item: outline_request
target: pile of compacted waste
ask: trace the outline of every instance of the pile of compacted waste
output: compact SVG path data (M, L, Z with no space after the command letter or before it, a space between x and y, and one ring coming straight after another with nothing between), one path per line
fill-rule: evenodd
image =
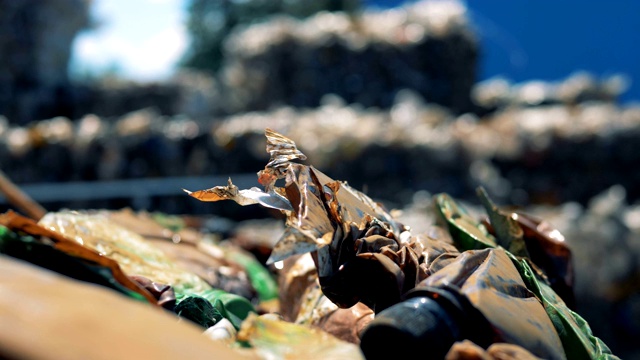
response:
M55 118L24 126L16 126L0 119L0 161L6 174L19 184L173 177L204 177L213 175L252 173L268 159L262 148L262 133L265 126L287 132L292 137L303 140L300 145L312 163L338 178L343 178L372 197L403 208L418 190L446 192L466 200L474 199L473 190L480 183L500 201L520 206L543 203L556 205L571 201L585 204L596 194L618 184L625 188L630 202L639 199L640 193L634 185L638 177L635 170L640 152L636 138L640 128L640 107L636 105L620 105L592 97L588 102L579 100L610 85L577 74L553 86L549 83L511 85L497 80L477 85L477 96L484 104L500 104L494 113L481 117L471 114L456 116L448 109L423 100L413 91L401 91L390 109L365 108L347 103L335 96L326 96L319 108L277 107L269 111L238 114L210 122L197 121L185 116L166 117L151 109L143 109L115 118L87 115L76 121L65 118ZM173 213L208 213L208 208L181 202L178 208L167 206L173 202L164 199L153 204L156 210ZM508 98L506 94L517 94L541 86L544 103L528 106L525 98ZM76 207L115 207L111 203L95 201L72 205ZM557 97L560 90L571 94L566 101Z
M433 195L425 206L431 213L421 219L387 209L344 181L334 180L312 165L305 165L306 156L285 135L266 129L268 163L257 175L262 188L239 189L231 182L204 190L184 191L193 198L206 202L231 200L242 206L262 206L271 210L280 225L258 235L247 232L228 239L200 231L192 218L129 210L68 210L48 212L36 220L11 210L0 215L0 264L3 280L0 284L0 310L4 325L0 333L0 355L11 358L125 358L129 357L263 359L369 359L414 356L454 359L552 359L617 358L575 309L573 255L560 231L540 217L496 204L483 186L476 189L481 208L470 207L445 192Z

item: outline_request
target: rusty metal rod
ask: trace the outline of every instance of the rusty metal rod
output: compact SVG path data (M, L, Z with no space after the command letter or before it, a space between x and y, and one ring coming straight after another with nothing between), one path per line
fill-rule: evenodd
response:
M0 171L0 190L11 204L17 208L27 216L37 221L41 219L46 213L46 209L36 202L11 181L1 169Z

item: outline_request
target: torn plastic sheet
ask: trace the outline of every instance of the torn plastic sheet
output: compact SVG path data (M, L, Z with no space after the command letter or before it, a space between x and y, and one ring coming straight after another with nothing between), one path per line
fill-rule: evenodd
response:
M336 233L347 237L356 229L362 230L374 218L389 224L394 230L398 230L390 215L377 203L364 194L352 188L344 182L334 180L313 167L291 162L293 160L303 160L307 157L297 149L295 142L270 129L266 129L267 145L266 149L271 157L265 168L258 173L258 181L265 187L264 191L255 187L248 190L239 190L229 178L228 186L218 186L204 190L194 191L184 190L191 196L201 201L211 201L232 200L243 206L257 204L282 211L287 217L287 229L275 246L267 263L271 264L295 254L301 254L314 251L330 245L335 249L327 250L332 254L339 250L334 247L342 244L341 239L336 239ZM327 256L325 264L318 266L330 275L340 264L332 262L332 256ZM284 188L274 186L276 181L283 178L287 180Z
M267 263L271 264L285 259L293 255L306 253L314 251L318 249L318 245L315 239L302 232L298 228L291 226L287 226L284 233L275 245L269 258Z
M304 160L308 159L302 152L298 150L294 141L268 128L264 131L267 138L267 151L271 157L269 162L266 166L267 169L282 169L288 166L289 161L297 159Z
M530 257L525 244L524 238L524 232L517 220L512 218L510 213L504 212L496 206L482 187L478 187L476 190L478 196L487 213L491 223L495 229L496 237L500 245L516 256Z
M293 210L290 203L286 198L274 191L267 193L256 187L246 190L239 190L237 186L232 183L231 178L229 178L227 186L216 186L212 188L193 192L186 189L183 189L187 194L203 202L214 202L224 200L232 200L243 206L257 204L270 208L286 211Z
M259 182L265 186L265 193L257 189L239 190L230 181L228 185L190 193L191 196L203 201L233 200L242 205L260 204L281 210L286 216L286 230L272 250L268 264L283 260L295 254L312 253L323 292L329 299L343 308L349 308L360 301L377 311L398 301L401 295L426 277L430 270L425 261L429 255L418 237L410 236L409 228L399 223L379 204L363 193L352 188L345 182L334 180L314 167L290 161L307 158L295 146L294 142L279 134L267 129L267 150L271 156L269 163L258 174ZM284 188L274 186L277 179L286 179ZM290 206L274 205L282 199ZM370 282L378 279L376 284Z

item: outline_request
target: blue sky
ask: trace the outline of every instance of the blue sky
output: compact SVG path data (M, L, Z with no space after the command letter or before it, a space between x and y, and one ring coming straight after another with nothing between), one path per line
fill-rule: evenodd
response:
M598 77L614 74L626 74L631 81L631 86L621 100L640 100L640 47L635 43L640 33L640 0L615 0L610 2L591 0L461 0L467 5L471 21L481 42L481 56L479 66L479 80L501 75L514 82L533 80L560 81L574 72L584 70ZM95 30L83 32L75 41L71 73L99 73L116 68L121 76L140 81L162 80L170 76L176 63L188 46L188 37L185 27L187 0L94 0L93 14L100 24ZM402 2L395 0L363 0L366 5L393 6Z
M87 72L96 74L116 68L121 76L140 81L152 81L165 79L172 73L174 66L188 45L188 38L185 28L185 0L94 0L92 15L97 20L97 28L85 31L78 36L74 42L72 60L70 67L72 74Z
M510 1L488 0L467 1L470 18L482 40L480 70L481 78L501 74L515 82L538 79L551 81L564 79L574 72L584 70L597 77L619 74L625 74L630 81L630 89L620 98L623 102L640 100L640 47L636 44L640 33L640 0L616 0L610 1L588 0L540 0L536 1L514 0Z

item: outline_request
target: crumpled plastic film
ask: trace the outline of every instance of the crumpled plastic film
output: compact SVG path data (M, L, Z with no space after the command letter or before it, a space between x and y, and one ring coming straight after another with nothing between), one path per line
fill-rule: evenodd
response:
M101 284L113 288L139 300L145 300L156 305L156 298L142 286L127 276L117 262L77 243L56 232L38 225L34 220L22 216L12 211L0 215L0 223L2 227L0 234L0 252L30 261L44 267L55 270L78 279Z
M72 211L49 212L39 221L40 225L64 235L82 245L118 262L125 272L130 275L141 275L155 282L165 284L172 284L178 297L188 292L203 292L212 288L204 280L192 273L187 271L176 265L165 253L148 243L139 235L114 223L106 217L98 214L84 213Z
M364 360L364 356L357 345L340 340L324 331L262 315L251 314L243 324L238 334L238 339L249 343L263 359L313 359L322 360L327 359Z

